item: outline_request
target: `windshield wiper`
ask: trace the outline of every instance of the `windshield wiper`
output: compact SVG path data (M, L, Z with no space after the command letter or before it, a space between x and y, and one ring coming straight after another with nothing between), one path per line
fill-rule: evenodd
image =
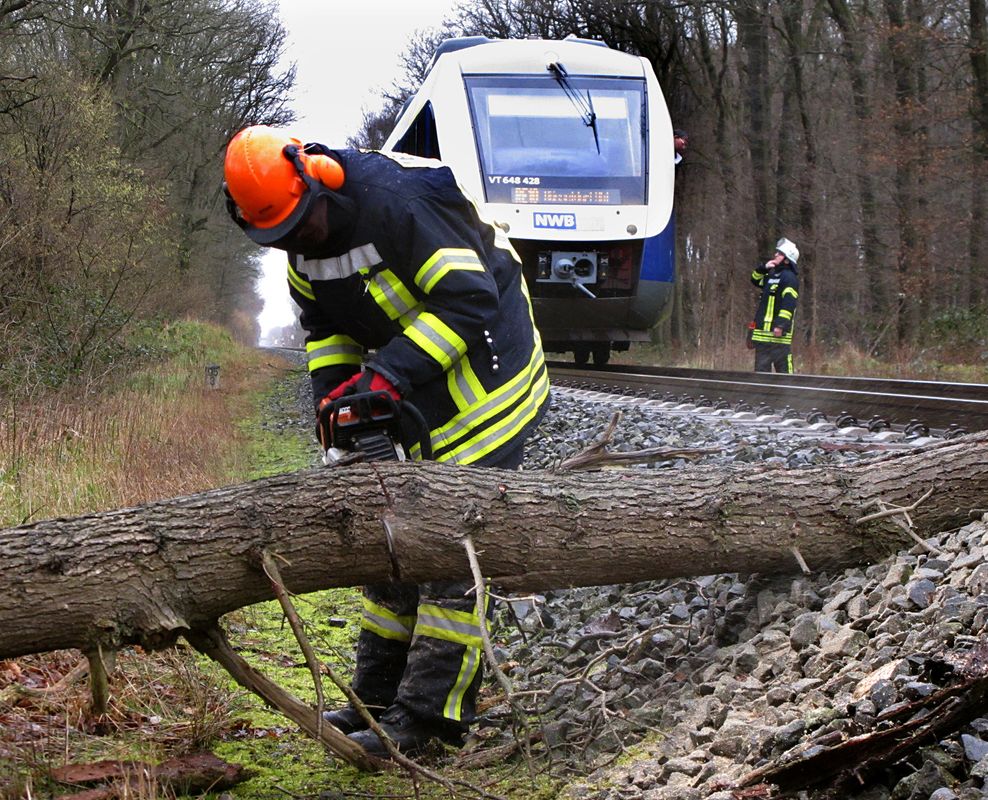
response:
M568 74L563 66L557 62L549 62L546 69L551 72L567 96L577 109L585 124L592 129L597 151L600 155L600 148L597 124L597 116L594 110L591 95L588 88L585 100L568 79Z

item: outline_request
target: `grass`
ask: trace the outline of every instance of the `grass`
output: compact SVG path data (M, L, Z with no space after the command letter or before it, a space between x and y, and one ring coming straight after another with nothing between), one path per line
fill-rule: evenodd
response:
M211 339L189 322L163 330L165 362L152 358L153 365L100 394L89 391L59 392L28 405L0 407L0 526L6 527L40 519L133 505L201 490L238 478L245 470L246 457L234 443L242 434L235 424L238 409L231 399L260 391L272 369L217 330ZM222 379L220 390L206 388L205 366L219 363ZM181 345L167 344L180 339Z
M146 347L146 368L98 392L58 393L26 405L0 408L0 527L133 505L195 492L305 465L311 458L302 439L280 441L253 429L267 398L291 370L291 365L235 343L222 329L191 323L181 323L160 329ZM89 719L87 690L84 682L41 702L0 702L0 797L45 796L55 789L46 777L51 769L66 763L106 759L146 759L157 762L167 755L205 748L237 727L252 702L243 692L231 692L226 674L185 649L152 654L129 648L118 654L110 707L105 719ZM70 672L81 656L64 651L0 663L0 693L14 682L29 687L50 686ZM219 388L209 388L206 366L219 365Z

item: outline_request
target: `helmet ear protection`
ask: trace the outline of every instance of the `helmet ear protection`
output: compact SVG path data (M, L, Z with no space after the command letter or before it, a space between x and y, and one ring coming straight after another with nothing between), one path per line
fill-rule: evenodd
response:
M334 191L342 188L344 181L344 173L341 165L336 161L328 156L319 154L304 157L304 171L324 186Z
M330 156L318 151L322 149L319 145L303 146L300 141L266 126L251 126L235 135L226 149L224 190L227 198L227 209L234 221L257 244L270 246L292 233L306 218L316 199L343 186L345 175L342 165ZM306 153L310 147L317 152Z

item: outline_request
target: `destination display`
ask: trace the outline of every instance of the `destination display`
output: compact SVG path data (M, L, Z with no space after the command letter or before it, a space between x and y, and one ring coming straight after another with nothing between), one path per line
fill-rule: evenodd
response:
M516 186L511 188L511 202L517 204L556 204L579 205L598 205L619 204L621 200L620 191L615 189L599 189L557 188L538 186Z

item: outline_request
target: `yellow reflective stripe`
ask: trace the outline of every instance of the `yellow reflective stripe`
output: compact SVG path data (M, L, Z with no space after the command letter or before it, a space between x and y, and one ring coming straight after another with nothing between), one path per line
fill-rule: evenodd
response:
M476 271L483 272L485 267L476 253L473 249L442 248L429 258L415 276L414 282L424 293L428 294L439 280L452 270Z
M536 415L549 393L548 373L543 373L536 382L529 397L509 414L495 424L486 428L478 435L462 443L451 451L441 454L436 460L441 462L450 461L461 464L470 464L493 452L518 434Z
M360 365L362 360L363 348L350 337L343 335L334 335L325 339L306 343L306 347L308 362L308 370L311 372L326 366L339 365Z
M760 285L764 280L765 274L754 269L751 276L753 281L757 281Z
M783 298L790 294L794 298L798 298L798 293L793 287L787 287L782 291L781 295Z
M390 320L396 320L412 311L419 303L409 290L391 270L387 269L376 274L367 284L367 289L375 303L384 310Z
M459 411L463 411L487 397L485 390L473 368L468 357L464 356L447 371L447 388Z
M414 322L403 330L404 335L416 344L431 357L438 362L444 371L450 369L455 362L461 358L467 352L467 345L460 336L435 315L430 312L423 312L418 315Z
M791 344L792 338L791 331L779 337L774 337L770 331L763 331L759 329L752 333L752 341L761 343L776 344Z
M763 328L770 329L775 316L774 307L775 309L775 299L774 295L770 295L767 302L766 311L763 320Z
M784 319L791 320L793 316L792 312L785 309L779 310L778 316Z
M427 636L464 645L464 650L457 676L444 702L443 713L445 718L460 722L462 717L462 704L467 691L475 678L481 663L483 642L479 615L476 610L470 612L447 609L428 603L419 605L415 635ZM489 601L489 595L485 585L482 604L486 614Z
M311 284L297 273L289 261L288 266L288 278L290 285L296 289L301 294L305 297L311 300L315 300L315 296Z
M411 641L416 616L399 616L385 607L375 603L364 597L363 602L363 615L360 627L384 638L399 641Z
M463 415L459 415L454 421L459 422L454 436L449 433L443 434L442 430L449 430L449 426L429 432L435 461L468 464L477 461L509 441L535 417L548 396L550 386L540 349L536 372L524 371L511 382L515 384L520 377L526 381L519 389L493 406L486 401ZM515 404L515 407L495 424L485 427L480 424L493 414L503 411ZM469 436L454 447L440 453L460 436ZM412 458L421 458L419 445L412 445ZM544 367L539 374L538 367Z
M535 348L528 365L500 386L489 393L480 404L472 406L432 432L434 442L455 441L488 419L500 413L521 400L531 389L540 371L544 365L544 356L540 348Z
M469 687L475 678L481 662L481 648L467 647L464 652L458 674L453 686L447 696L443 710L444 717L457 722L461 721L463 700Z
M477 611L470 612L447 609L431 604L423 603L419 605L414 632L416 636L426 636L478 648L482 647L482 638Z

